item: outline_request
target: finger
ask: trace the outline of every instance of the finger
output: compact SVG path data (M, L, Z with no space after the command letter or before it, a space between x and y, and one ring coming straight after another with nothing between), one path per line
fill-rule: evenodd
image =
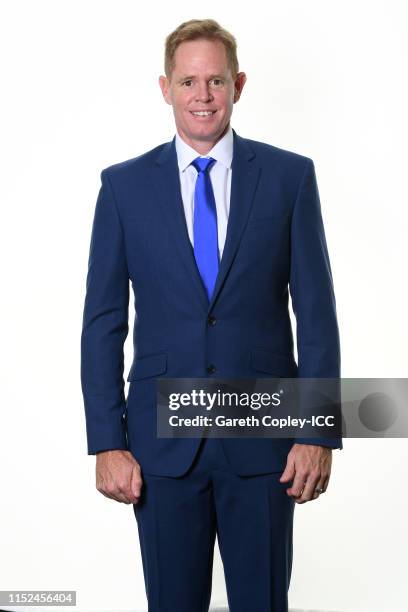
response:
M132 495L136 498L138 499L140 496L143 483L140 467L136 465L132 471L131 480L131 487L130 485Z
M325 493L329 485L330 477L330 473L325 476L322 477L322 482L321 487Z
M131 471L122 469L116 473L111 473L110 477L108 482L104 488L107 493L115 500L119 502L128 504L131 503L131 499L132 495L130 486L131 476Z
M130 482L122 485L117 485L117 489L116 496L119 499L117 500L129 504L137 503L139 499L140 495L134 494L131 488Z
M115 501L122 503L130 504L131 502L130 501L125 494L121 492L118 488L113 488L109 489L100 489L99 491L106 497Z
M314 491L313 499L315 499L321 495L327 490L328 484L330 478L330 474L326 475L321 475L316 485L315 489L317 489L320 491Z
M142 480L139 474L139 469L134 469L128 476L129 480L126 482L121 481L120 483L117 483L117 493L120 500L126 503L130 504L134 504L138 503L141 494Z
M108 482L101 479L98 479L97 487L98 491L108 498L112 499L115 501L128 504L135 503L139 500L140 494L134 493L131 489L130 483L124 482L119 483L114 481L112 477Z
M303 490L301 494L295 501L302 504L313 499L314 491L316 487L316 483L318 480L315 476L309 475L305 483Z
M105 471L104 475L100 472L97 471L96 480L96 487L98 491L108 498L121 503L131 504L139 502L140 492L138 485L140 484L140 479L136 476L135 481L135 491L132 490L132 485L131 485L133 469L127 469L122 471L119 473L113 473L110 471ZM137 466L136 474L140 469L138 465Z
M329 477L330 479L330 474L326 475L320 475L320 477L316 483L313 490L313 495L312 500L319 498L321 494L323 494L326 490L328 485Z
M304 485L307 479L307 475L303 472L296 472L293 484L290 488L287 489L287 493L295 498L300 496L304 487Z
M284 471L281 476L279 480L283 483L291 481L294 478L295 474L295 465L293 461L288 461Z
M108 498L121 503L128 504L132 503L129 498L129 495L126 490L126 486L122 485L122 487L118 485L118 483L111 480L109 483L105 482L100 483L98 487L98 491L103 495Z
M321 477L316 484L314 490L312 500L316 499L325 491L324 482L325 482L324 478Z

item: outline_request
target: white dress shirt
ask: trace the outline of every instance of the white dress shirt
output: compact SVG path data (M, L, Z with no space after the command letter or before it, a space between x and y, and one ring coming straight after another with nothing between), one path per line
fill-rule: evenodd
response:
M226 133L205 156L201 155L181 138L177 131L175 143L178 161L182 197L189 238L194 247L193 223L194 217L194 198L195 184L198 173L196 169L189 164L198 157L212 157L217 161L209 168L209 174L213 188L217 212L218 241L219 255L221 260L224 247L230 206L231 176L232 172L231 168L233 153L233 133L231 125Z

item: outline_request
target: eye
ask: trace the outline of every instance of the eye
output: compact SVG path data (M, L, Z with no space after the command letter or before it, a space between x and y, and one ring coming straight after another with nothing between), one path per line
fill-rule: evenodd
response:
M192 82L192 80L190 79L185 81L181 84L183 85L187 85L189 87L188 83L189 84L193 83Z
M222 79L217 78L213 78L215 79L212 79L213 84L217 87L218 87L223 85L223 83Z

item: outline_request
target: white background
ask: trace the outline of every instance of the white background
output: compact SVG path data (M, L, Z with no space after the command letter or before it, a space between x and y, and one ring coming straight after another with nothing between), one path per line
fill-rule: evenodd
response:
M315 162L335 286L342 347L342 374L346 377L407 377L407 369L407 131L407 12L404 1L290 1L212 2L60 1L2 2L0 20L1 94L1 316L0 543L0 589L77 589L78 609L143 609L146 605L135 518L131 507L108 500L94 486L94 457L87 456L83 405L80 384L80 335L90 231L102 168L137 155L174 137L172 109L163 102L157 80L163 69L164 37L184 20L213 17L237 37L240 67L249 77L231 122L238 134L310 156ZM348 440L343 451L335 451L330 489L319 500L295 507L294 561L290 595L291 607L327 610L401 612L406 609L407 489L408 440ZM226 602L221 561L217 554L214 573L213 602ZM131 332L126 343L126 368L131 364Z

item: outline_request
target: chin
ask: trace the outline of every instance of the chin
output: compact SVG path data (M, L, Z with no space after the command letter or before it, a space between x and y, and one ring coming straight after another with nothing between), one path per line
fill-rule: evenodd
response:
M191 130L187 132L185 132L188 137L193 140L210 140L215 136L215 132L213 131L198 130L196 129L195 131Z

